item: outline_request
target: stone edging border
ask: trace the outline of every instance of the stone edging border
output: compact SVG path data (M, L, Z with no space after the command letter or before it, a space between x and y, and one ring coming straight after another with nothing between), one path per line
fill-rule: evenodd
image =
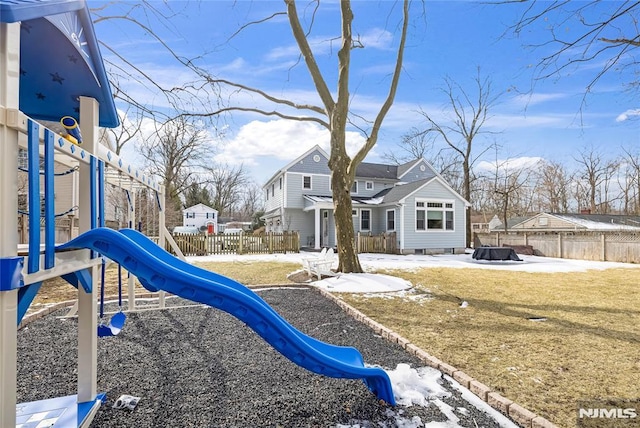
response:
M448 375L492 407L513 419L516 423L525 428L558 428L553 423L494 391L465 373L429 354L403 337L381 324L375 321L326 290L315 287L311 287L323 296L335 302L344 311L358 321L363 323L390 342L399 344L405 350L423 361L426 365L435 368Z

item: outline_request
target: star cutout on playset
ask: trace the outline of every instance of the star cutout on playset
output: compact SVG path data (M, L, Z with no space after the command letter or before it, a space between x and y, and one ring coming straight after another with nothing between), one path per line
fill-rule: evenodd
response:
M36 92L36 96L39 100L43 100L47 97L45 95L40 92L38 92L37 94Z
M56 82L62 85L65 78L61 77L57 72L53 73L49 73L52 78L52 81Z

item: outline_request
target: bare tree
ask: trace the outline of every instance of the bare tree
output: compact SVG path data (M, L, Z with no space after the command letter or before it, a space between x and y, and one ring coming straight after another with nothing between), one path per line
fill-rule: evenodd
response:
M623 193L623 210L624 214L633 214L640 215L640 149L636 148L635 149L623 148L624 152L624 156L620 163L625 173L623 177L624 182L621 186Z
M258 88L216 77L197 64L196 58L185 58L177 54L163 39L153 32L147 19L158 19L166 25L171 27L171 14L181 12L172 10L164 15L153 2L146 0L117 15L108 16L103 11L107 7L91 11L99 16L95 23L116 19L137 26L164 47L174 61L186 67L195 77L191 84L178 87L164 87L157 84L154 79L114 49L104 47L121 60L127 69L132 68L135 73L123 72L123 78L135 79L163 94L166 100L180 115L216 118L228 112L247 112L293 120L317 123L326 128L330 135L330 152L329 167L332 172L331 176L339 260L338 270L345 272L362 272L354 244L354 235L350 191L358 166L376 144L381 125L394 101L403 63L404 50L409 24L409 0L402 1L402 16L397 27L399 34L394 66L389 82L388 92L375 117L367 119L353 114L348 110L352 95L350 91L351 53L353 49L367 47L352 31L354 16L350 0L339 1L341 20L337 64L336 93L330 90L326 77L321 70L309 40L320 2L312 2L310 8L304 8L312 14L303 27L295 0L284 0L285 9L259 19L243 24L230 39L252 26L286 15L293 36L322 105L302 103L270 94ZM349 125L359 129L366 137L365 143L352 158L346 152L346 132ZM248 94L273 104L274 109L242 105L240 101L234 105L234 101L215 97L222 93L235 95ZM389 19L396 13L392 6ZM130 96L128 102L136 103ZM354 125L356 121L365 125Z
M227 165L218 165L211 167L206 167L202 180L209 187L213 206L218 211L220 216L229 215L238 209L241 202L245 188L250 182L249 174L242 165L235 167Z
M414 127L402 136L400 141L395 149L389 150L383 154L383 159L384 158L394 164L398 165L421 158L426 158L430 152L434 150L434 136Z
M254 181L251 180L244 186L239 207L239 211L242 217L245 221L253 218L255 213L264 210L264 201L263 192L261 186Z
M351 53L354 48L364 48L363 43L351 32L354 18L350 0L343 0L339 3L341 18L340 46L337 55L337 91L335 95L331 92L325 76L320 69L310 44L309 38L319 3L315 4L308 28L303 27L295 0L284 0L286 12L273 14L266 18L247 23L239 31L258 23L286 14L294 38L321 102L321 106L309 104L303 104L271 95L262 90L224 79L209 78L209 84L230 88L238 92L250 93L274 104L276 109L270 110L254 107L230 105L202 115L215 116L226 112L239 111L250 112L292 120L313 122L322 125L330 132L330 156L328 165L332 173L331 178L335 222L339 260L338 270L342 272L363 272L356 252L352 216L352 202L350 192L358 166L376 144L381 125L394 101L403 63L404 50L409 24L409 0L403 0L402 17L400 26L400 34L394 67L390 80L388 92L375 117L370 121L365 120L368 129L359 128L366 138L365 143L352 158L346 151L346 131L349 124L355 126L352 120L358 118L350 113L349 104L351 100L350 85ZM285 109L294 109L295 113L287 113Z
M425 133L433 133L454 151L459 158L462 166L462 196L472 204L472 194L471 189L473 178L472 168L476 161L489 147L479 150L474 150L476 139L483 134L492 133L483 128L489 116L490 111L497 102L501 94L495 94L492 88L492 81L488 78L482 78L479 70L474 80L475 86L475 93L471 94L460 85L449 78L445 78L445 85L442 90L448 98L447 109L452 114L445 120L441 120L424 111L421 112L426 121ZM466 215L466 245L470 246L471 234L471 222L470 215Z
M105 24L116 26L125 34L142 35L145 39L154 41L162 49L158 51L164 57L166 66L178 65L183 68L185 73L191 75L192 81L176 85L174 81L162 84L152 71L137 63L135 59L135 49L124 49L106 44L100 40L101 49L105 52L104 61L107 66L114 97L135 108L141 114L163 123L178 114L186 114L200 108L208 109L209 105L217 103L218 93L210 91L202 72L195 65L196 60L206 56L206 51L195 57L187 57L179 53L168 40L179 40L184 38L180 33L180 29L172 23L173 19L185 13L188 2L155 2L151 0L143 0L135 2L108 2L98 7L91 7L95 27ZM128 87L133 82L158 97L164 98L164 102L158 102L151 105L140 101ZM169 38L160 36L160 30L167 31L176 37Z
M131 142L135 142L141 135L141 130L143 117L140 111L135 109L133 105L127 103L126 110L120 114L120 126L115 128L106 128L106 131L109 138L114 144L114 150L117 155L120 155L122 150L125 145Z
M610 193L610 187L618 167L617 161L608 161L604 159L602 154L592 147L582 149L574 158L578 165L577 177L579 180L579 188L585 192L587 198L588 208L593 213L599 213L604 214L610 212L610 205L612 201Z
M508 219L512 216L524 215L529 212L530 204L525 201L531 201L530 195L532 194L531 189L536 186L531 184L531 178L534 174L536 168L532 165L523 165L517 166L511 159L501 160L496 159L494 177L494 191L499 198L500 212L505 231L508 231Z
M631 75L633 80L625 82L632 88L640 88L638 77L639 64L637 50L640 46L640 33L638 29L640 18L640 2L634 1L605 2L599 1L533 1L526 2L497 2L501 3L526 3L524 10L519 19L509 30L522 37L528 28L542 25L549 32L548 39L537 42L527 42L527 44L544 52L537 66L537 79L544 79L569 75L578 67L588 63L594 66L595 74L585 88L585 95L589 93L597 82L607 73L618 73L623 79Z
M569 212L570 197L568 192L571 184L570 177L565 168L562 164L556 161L546 161L539 166L539 183L537 191L540 201L540 210L555 213L564 213Z
M395 164L399 165L422 158L426 159L434 168L447 182L451 187L459 193L462 193L463 174L462 169L462 164L457 153L445 147L436 150L434 141L437 135L417 128L413 128L402 136L402 140L397 145L398 150L390 150L384 153L383 158Z
M155 132L150 138L144 140L140 147L140 153L144 158L150 173L160 178L165 187L165 192L167 200L166 208L167 220L168 225L178 225L180 211L182 207L180 196L192 182L192 178L197 172L197 168L203 160L206 153L205 144L207 140L207 135L191 121L182 117L157 125Z

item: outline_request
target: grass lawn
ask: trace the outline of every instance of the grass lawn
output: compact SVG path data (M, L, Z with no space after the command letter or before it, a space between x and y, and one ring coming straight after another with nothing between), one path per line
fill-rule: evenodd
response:
M421 298L397 297L391 298L373 297L356 294L339 294L341 298L370 317L397 332L429 353L465 372L498 392L562 427L574 427L578 401L605 398L639 399L640 393L640 269L616 269L571 273L531 273L478 269L426 268L411 270L379 271L412 281ZM288 274L300 268L299 263L234 261L204 263L200 266L233 278L246 285L286 284ZM34 303L41 303L76 299L76 290L60 279L45 282ZM107 272L107 295L117 295L117 270L113 265ZM530 318L544 318L546 321L531 321ZM465 309L460 306L463 301L469 302Z
M412 272L402 271L380 271L409 280L430 298L422 299L365 297L357 294L340 295L344 300L377 321L394 330L429 353L465 372L496 391L562 427L575 427L577 401L605 398L639 399L640 393L640 269L622 269L576 273L530 273L475 269L428 268ZM530 318L546 318L546 321L531 321ZM460 306L463 301L469 302L465 309Z

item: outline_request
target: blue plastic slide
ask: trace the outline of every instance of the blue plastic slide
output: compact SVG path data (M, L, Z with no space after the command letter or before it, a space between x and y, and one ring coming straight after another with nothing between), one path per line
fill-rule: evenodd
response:
M89 231L58 248L63 249L90 248L119 263L138 278L142 285L151 291L163 290L184 298L209 305L226 312L241 320L284 356L300 366L315 373L337 378L362 379L371 391L390 405L396 405L389 377L385 371L379 368L364 366L362 357L356 349L328 344L312 338L297 330L281 317L259 296L244 286L224 276L200 269L179 260L134 231L123 229L122 233L106 228L98 228Z
M157 258L166 263L184 272L189 273L219 285L230 287L247 296L248 299L253 299L267 311L278 317L281 317L274 309L257 294L237 281L211 271L206 270L190 264L181 260L167 252L143 234L133 229L121 229L120 232ZM349 361L355 365L362 365L364 364L361 354L354 348L334 345L323 342L306 335L293 327L289 325L293 333L319 351L326 354L337 354L341 355L343 361Z

